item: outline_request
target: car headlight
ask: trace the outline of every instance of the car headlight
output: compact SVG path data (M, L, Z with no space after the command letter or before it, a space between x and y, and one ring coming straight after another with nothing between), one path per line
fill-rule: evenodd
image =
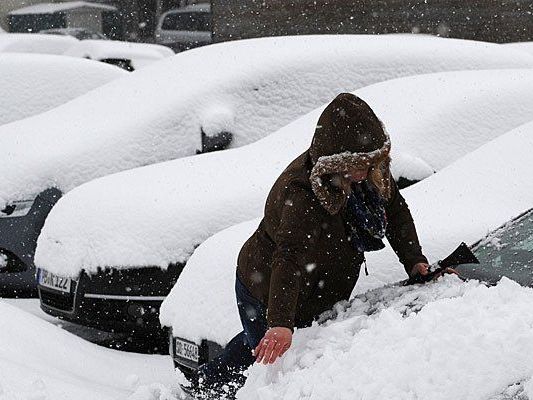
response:
M22 200L20 201L16 201L8 205L2 210L0 210L0 218L6 218L21 217L26 216L29 212L35 200Z

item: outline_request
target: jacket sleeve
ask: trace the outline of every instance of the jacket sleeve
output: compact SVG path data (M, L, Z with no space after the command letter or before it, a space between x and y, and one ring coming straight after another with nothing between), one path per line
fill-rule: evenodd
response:
M403 265L408 275L410 275L411 270L414 265L420 262L428 263L427 259L422 253L413 219L407 204L400 192L395 181L391 178L391 197L386 207L387 224L386 233L387 239Z
M320 233L320 220L319 213L316 208L321 206L314 199L311 194L303 190L289 190L283 202L280 217L280 222L274 237L276 248L274 252L271 267L271 275L267 314L268 327L285 327L293 329L299 292L303 283L303 275L306 271L306 265L312 263L310 252Z

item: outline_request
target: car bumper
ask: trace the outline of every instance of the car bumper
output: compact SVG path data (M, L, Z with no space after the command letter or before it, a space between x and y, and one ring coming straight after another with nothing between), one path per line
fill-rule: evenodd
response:
M197 344L184 338L179 338L174 336L171 328L169 331L169 354L171 355L175 368L178 368L188 379L192 376L198 368L201 365L212 360L223 352L223 347L219 344L209 340L202 340L200 345ZM196 351L198 356L197 359L193 360L194 357L184 357L178 350L179 346L179 342L184 342L196 347Z
M146 268L122 270L107 269L90 276L84 272L76 280L72 280L68 294L39 284L38 289L41 307L46 313L74 323L111 332L140 333L145 334L156 331L160 331L159 310L162 302L174 284L182 269L182 265L172 265L165 272L159 268Z

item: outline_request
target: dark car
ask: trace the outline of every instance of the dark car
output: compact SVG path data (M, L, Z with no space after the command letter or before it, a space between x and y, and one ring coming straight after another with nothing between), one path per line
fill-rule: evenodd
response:
M477 279L489 285L495 284L504 276L513 280L524 286L533 287L533 208L518 217L508 222L471 246L471 251L479 261L479 264L464 263L454 267L463 279ZM414 291L424 291L424 286L409 284L412 282L404 281L356 296L347 307L359 307L362 314L370 315L391 306L401 295L409 299L404 306L403 314L408 315L412 312L417 312L427 304L428 300L427 296L415 296L409 295ZM223 348L220 344L209 340L202 340L200 346L188 338L173 336L171 331L169 350L175 366L181 370L185 376L190 376L194 370L220 353ZM334 318L337 313L333 311L325 314L323 320ZM210 324L207 319L205 323Z
M70 36L74 37L79 40L109 40L104 34L97 32L84 28L57 28L55 29L47 29L39 31L39 33L44 34L52 34L57 35Z
M11 203L0 211L0 259L0 297L33 297L37 295L37 289L35 283L35 273L34 256L37 239L46 218L53 206L58 201L62 194L59 190L52 188L40 193L36 198Z

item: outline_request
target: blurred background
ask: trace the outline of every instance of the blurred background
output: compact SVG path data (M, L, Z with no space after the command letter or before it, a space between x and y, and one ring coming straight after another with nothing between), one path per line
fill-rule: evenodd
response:
M237 39L278 35L340 33L380 34L385 33L423 33L447 37L499 42L511 42L533 40L533 0L521 0L505 1L483 0L466 1L462 0L360 0L356 1L332 0L132 0L56 1L48 0L1 0L0 5L0 28L8 32L29 33L49 33L75 36L79 39L108 39L163 44L178 52L186 49L211 43Z

